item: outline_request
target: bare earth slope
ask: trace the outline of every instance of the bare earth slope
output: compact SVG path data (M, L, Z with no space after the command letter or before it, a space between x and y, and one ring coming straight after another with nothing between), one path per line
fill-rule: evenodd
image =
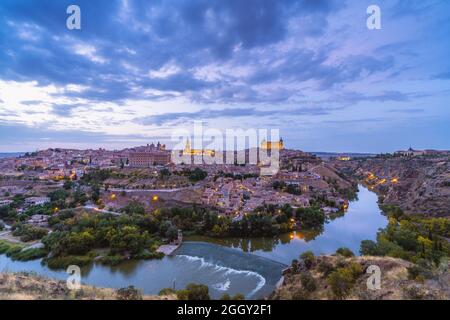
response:
M81 290L75 291L68 290L66 283L62 281L53 280L34 275L22 273L0 273L0 300L65 300L69 299L86 300L117 300L121 299L116 290L107 288L99 288L88 286L82 286ZM175 300L176 296L141 296L145 300Z
M392 300L415 299L450 299L450 275L448 271L443 271L431 280L418 281L409 279L407 270L412 264L404 260L388 257L368 257L370 256L346 258L339 256L321 256L315 258L313 265L308 268L300 266L296 273L291 269L285 273L284 284L273 294L272 299L280 299L284 300L299 299L318 299L325 300L329 299L370 300ZM354 281L347 295L338 298L333 291L328 279L330 274L340 268L351 265L354 264L359 271L355 275ZM367 287L367 280L371 274L366 273L367 268L371 265L375 265L379 267L381 271L381 288L378 290L369 290ZM314 278L315 286L315 290L307 289L308 284L301 280L303 274L308 274Z

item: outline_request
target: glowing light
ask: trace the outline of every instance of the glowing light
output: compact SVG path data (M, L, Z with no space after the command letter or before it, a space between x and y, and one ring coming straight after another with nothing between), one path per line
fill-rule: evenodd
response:
M117 196L115 195L117 194L111 194L110 198L111 200L115 200Z
M159 197L156 195L155 194L152 198L152 202L153 200L154 202L159 200Z
M394 183L398 183L398 179L396 178L394 178L390 180L392 181L390 182Z

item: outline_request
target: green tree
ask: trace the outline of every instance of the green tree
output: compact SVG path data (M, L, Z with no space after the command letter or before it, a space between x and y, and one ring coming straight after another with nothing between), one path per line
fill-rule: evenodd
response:
M143 204L138 201L134 200L130 202L126 205L126 206L122 208L122 212L124 212L129 215L136 214L140 215L144 215L145 213L145 208Z
M326 222L326 218L323 210L317 207L310 207L308 208L298 208L296 211L296 215L298 224L303 228L310 229L323 228L324 223Z
M65 180L64 185L63 183L63 187L65 190L69 190L73 187L74 183L70 180Z
M210 300L209 292L209 288L207 286L200 284L191 283L186 286L185 290L181 290L177 292L179 299L186 300Z
M118 300L141 300L143 299L141 291L137 289L133 286L129 286L129 287L118 289L116 293L117 295Z
M349 249L345 247L341 247L336 250L336 254L346 257L353 257L354 255L354 253Z
M300 259L303 260L304 263L306 268L309 269L314 265L315 261L315 257L313 252L311 251L306 251L300 255Z
M377 256L378 254L378 248L377 243L371 240L363 240L360 245L360 253L361 255L372 256Z
M346 268L340 268L333 272L328 276L327 281L330 286L332 291L336 298L342 299L349 295L352 289L354 284L354 280L352 272Z

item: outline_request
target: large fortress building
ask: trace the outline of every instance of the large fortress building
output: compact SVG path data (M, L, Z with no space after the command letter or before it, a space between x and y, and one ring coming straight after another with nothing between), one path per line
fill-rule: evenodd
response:
M261 149L268 150L280 150L284 149L284 143L282 138L279 138L281 139L277 142L267 141L264 139L261 143Z

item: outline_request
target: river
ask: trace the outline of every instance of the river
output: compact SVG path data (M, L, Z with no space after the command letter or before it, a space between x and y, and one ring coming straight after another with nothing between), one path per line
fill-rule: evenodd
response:
M357 254L362 240L375 239L378 229L387 226L387 220L378 207L376 194L359 185L358 200L352 202L344 216L338 217L326 224L321 234L315 234L296 232L276 238L241 239L235 238L220 240L203 237L190 238L176 251L175 255L158 260L138 261L131 261L112 267L95 264L82 268L82 283L101 287L121 288L131 285L141 289L145 294L157 294L161 288L174 287L179 290L192 282L208 285L212 298L218 298L225 293L233 294L242 293L250 300L266 296L272 292L281 276L281 270L302 252L311 250L317 254L327 254L334 253L338 247L347 247ZM24 262L12 261L4 255L0 255L0 272L12 272L23 271L34 272L47 277L65 280L68 275L63 271L54 271L41 264L40 260Z

